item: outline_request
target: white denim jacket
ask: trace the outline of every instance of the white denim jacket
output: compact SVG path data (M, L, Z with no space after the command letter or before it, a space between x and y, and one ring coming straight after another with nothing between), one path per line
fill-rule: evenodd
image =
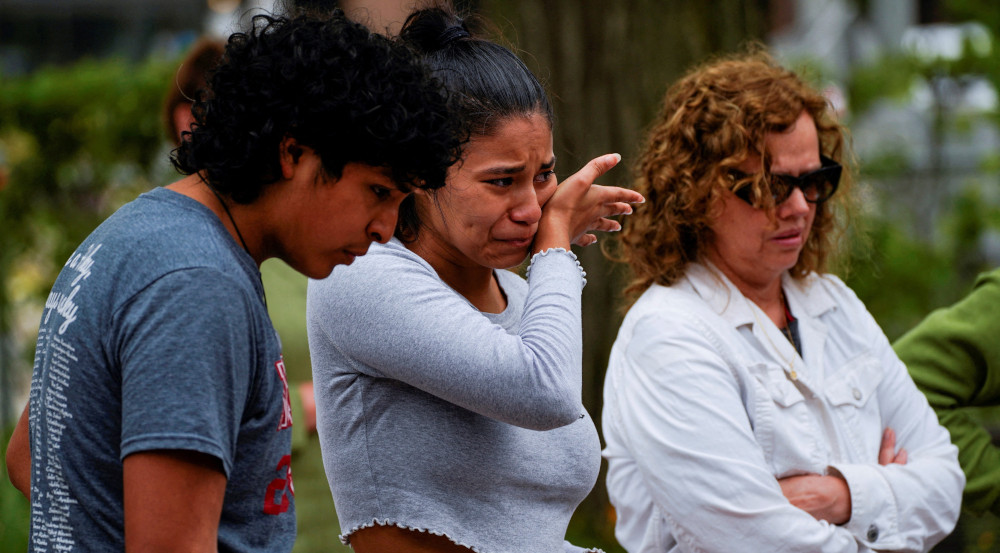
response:
M767 316L714 267L694 263L673 287L653 286L629 309L611 353L604 391L603 426L608 464L607 487L617 513L616 536L628 552L771 552L926 551L953 530L959 513L964 477L957 461L957 450L872 317L850 289L834 275L811 275L801 282L784 275L782 285L792 314L797 317L804 359ZM787 502L776 479L806 473L829 474L838 472L847 480L852 502L850 521L840 527L817 519ZM908 451L908 463L880 466L877 460L884 428L895 430L898 446Z

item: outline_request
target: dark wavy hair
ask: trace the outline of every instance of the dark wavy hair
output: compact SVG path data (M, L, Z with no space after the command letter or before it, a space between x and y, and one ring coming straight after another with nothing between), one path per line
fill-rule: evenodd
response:
M684 275L689 263L697 261L714 237L709 226L725 189L733 187L728 173L750 155L760 155L765 168L770 164L765 145L766 134L786 131L804 110L810 114L817 126L820 153L845 165L838 192L828 201L818 205L811 232L795 266L789 271L794 278L802 278L811 272L823 272L838 247L852 202L852 173L847 165L846 129L834 118L825 97L760 49L742 54L714 60L693 69L667 91L661 112L649 131L637 171L636 188L647 200L626 221L618 242L619 250L611 257L629 264L633 276L624 293L630 305L650 284L672 285ZM775 207L763 172L748 186L752 186L758 205L773 214Z
M434 76L441 80L451 96L455 111L471 136L488 136L501 124L512 118L540 114L544 116L551 127L554 119L552 107L544 88L533 74L515 54L505 47L478 36L474 26L447 7L435 7L414 12L407 19L400 33L400 41L419 55ZM395 236L404 241L415 240L421 223L415 205L415 198L406 198L401 207Z
M195 122L171 157L175 167L184 174L200 173L212 188L239 203L252 203L266 186L280 179L279 143L287 136L316 151L328 176L339 179L346 164L355 162L388 169L400 189L441 187L448 167L458 159L465 132L451 111L446 92L409 50L348 20L339 9L324 17L299 16L293 19L263 15L254 16L249 30L229 37L223 60L210 77L208 90L193 106Z

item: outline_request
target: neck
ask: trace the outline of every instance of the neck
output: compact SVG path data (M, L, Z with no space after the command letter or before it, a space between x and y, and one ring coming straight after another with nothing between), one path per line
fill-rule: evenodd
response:
M758 306L780 330L787 326L788 322L784 297L780 287L780 281L778 281L778 291L776 299L773 294L769 294L765 297L761 297L755 298L745 295Z
M255 242L255 228L252 215L247 206L236 204L217 193L206 184L199 175L189 175L183 179L165 187L176 192L194 199L212 211L219 219L234 241L252 257L259 266L263 260L260 253L260 247Z
M506 300L495 277L493 268L477 265L463 264L440 252L432 239L422 237L416 241L406 244L406 247L429 263L444 282L481 311L492 313L499 313L506 309Z
M786 324L785 306L782 291L780 274L770 278L757 280L744 278L733 270L730 266L715 259L710 259L715 267L726 276L741 293L745 297L758 306L775 324L779 328L783 328Z

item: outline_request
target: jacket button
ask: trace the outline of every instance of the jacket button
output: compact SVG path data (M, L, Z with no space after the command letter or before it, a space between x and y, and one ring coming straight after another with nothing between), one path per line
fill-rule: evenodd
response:
M878 529L875 525L871 525L866 532L866 536L867 540L871 542L875 542L879 537L879 533Z
M862 396L862 395L861 391L857 388L853 388L852 393L853 393L853 397L857 400L861 400Z

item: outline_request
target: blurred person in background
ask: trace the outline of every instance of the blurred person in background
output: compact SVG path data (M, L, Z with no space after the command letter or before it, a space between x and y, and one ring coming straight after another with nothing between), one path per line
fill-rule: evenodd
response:
M176 146L180 145L183 131L190 131L194 118L192 108L200 92L205 89L211 72L220 62L225 52L225 40L203 37L193 44L179 66L172 81L168 86L163 105L163 122L168 140Z
M997 310L1000 305L1000 269L979 276L969 294L955 304L935 311L894 343L894 349L906 366L917 387L924 393L959 450L958 458L966 477L963 501L963 510L976 516L992 513L1000 517L1000 448L993 434L978 415L982 408L1000 406L1000 317Z
M832 117L827 99L761 51L698 66L669 89L640 161L637 188L648 200L626 224L619 254L632 267L631 304L611 352L604 390L603 428L607 446L609 496L617 512L616 536L630 553L762 551L809 552L926 551L952 531L958 515L964 480L953 444L870 314L843 281L824 270L838 247L851 206L851 182L844 128Z
M509 49L475 36L463 20L447 9L429 9L410 16L400 38L419 53L458 101L458 113L471 134L460 161L450 168L443 189L415 195L403 204L395 237L347 270L335 270L327 280L310 281L307 316L323 456L344 539L359 553L467 552L471 550L504 553L581 551L564 540L571 515L595 484L600 463L600 445L595 426L582 405L581 293L585 280L570 244L589 245L598 239L590 232L618 230L620 224L606 217L632 212L628 203L643 200L635 191L591 184L621 159L616 155L603 155L560 183L555 174L551 106L542 85ZM509 270L531 257L527 281Z
M265 259L277 257L306 275L318 278L364 254L372 241L386 242L395 226L399 204L415 187L436 185L457 156L462 137L439 87L407 50L336 14L324 20L254 16L249 31L233 35L203 97L193 106L194 124L173 156L173 164L188 177L146 193L117 211L86 239L66 263L47 300L39 331L29 403L12 437L7 455L10 480L32 501L29 551L77 547L83 550L290 551L295 537L294 488L290 463L292 415L280 341L271 324L258 268Z

